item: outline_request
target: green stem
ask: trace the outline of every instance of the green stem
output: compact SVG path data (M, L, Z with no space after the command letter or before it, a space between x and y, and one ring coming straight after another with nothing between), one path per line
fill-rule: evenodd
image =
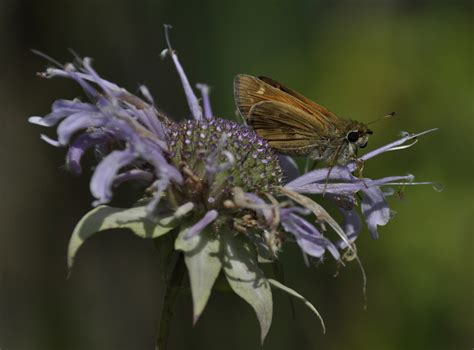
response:
M166 286L165 294L160 318L160 322L157 340L155 350L166 350L168 342L169 334L174 311L174 307L181 288L186 269L182 252L180 253L171 273L169 280Z

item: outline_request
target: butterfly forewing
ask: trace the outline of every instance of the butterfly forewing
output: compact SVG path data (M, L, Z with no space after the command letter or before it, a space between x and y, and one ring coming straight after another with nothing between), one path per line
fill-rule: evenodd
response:
M319 141L321 136L325 134L319 123L315 123L312 116L286 103L275 101L263 101L254 105L250 108L247 121L258 134L269 142L272 147L287 153L295 153L297 149L300 154L310 148L314 148Z
M251 106L247 120L249 124L251 124L256 130L258 125L262 124L269 125L265 128L278 127L287 128L299 133L309 135L313 134L316 132L322 132L321 124L313 122L311 115L299 110L291 105L282 102L274 101L263 101Z
M234 85L234 96L238 110L246 120L249 115L250 109L257 103L265 101L276 101L298 105L294 97L268 84L259 78L243 74L235 76Z
M260 76L258 79L277 89L282 91L287 94L290 95L298 100L298 106L309 113L314 115L328 122L337 121L338 117L324 107L307 98L301 94L287 87L283 84L271 78L263 76Z
M263 101L276 101L285 103L290 105L305 113L311 114L315 123L323 124L336 124L339 118L323 107L315 103L297 92L285 87L284 85L270 78L264 77L259 78L244 74L240 74L235 77L234 84L234 96L237 107L242 116L247 119L252 106Z

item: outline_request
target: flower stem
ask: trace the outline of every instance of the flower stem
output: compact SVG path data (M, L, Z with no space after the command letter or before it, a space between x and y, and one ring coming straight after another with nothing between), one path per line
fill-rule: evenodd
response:
M180 253L171 273L170 277L166 286L165 294L160 318L160 322L158 334L156 342L155 350L166 350L174 311L174 307L181 288L186 269L182 252Z

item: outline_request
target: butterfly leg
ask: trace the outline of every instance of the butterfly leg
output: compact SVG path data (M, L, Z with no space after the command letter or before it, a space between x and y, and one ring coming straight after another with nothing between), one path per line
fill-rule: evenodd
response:
M328 171L325 182L324 188L322 194L323 198L325 195L328 184L330 176L331 173L333 168L334 168L334 164L331 164Z
M404 185L403 185L398 189L396 193L397 193L397 195L400 200L404 199L404 192L406 185L405 183Z
M330 161L329 163L330 165L326 178L324 187L322 195L325 196L325 194L328 184L331 172L336 164L339 156L342 150L342 145L340 145L337 149Z
M361 178L363 177L363 172L365 164L364 160L360 159L361 158L357 158L355 159L356 167L356 171L355 169L356 175L356 177Z
M365 182L363 178L363 172L365 164L365 161L359 158L357 158L354 160L356 164L355 174L356 172L356 177L362 180L366 188L368 188L368 186Z

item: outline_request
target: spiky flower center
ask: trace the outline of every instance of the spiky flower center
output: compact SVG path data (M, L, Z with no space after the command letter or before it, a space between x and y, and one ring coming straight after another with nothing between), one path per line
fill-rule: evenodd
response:
M170 151L170 160L183 174L186 180L185 186L176 189L178 200L180 196L184 200L194 199L195 203L202 203L208 208L219 208L226 199L230 198L233 188L240 187L246 192L258 193L271 192L274 187L282 184L283 174L275 153L265 141L244 125L216 118L211 120L191 120L171 125L168 132Z

